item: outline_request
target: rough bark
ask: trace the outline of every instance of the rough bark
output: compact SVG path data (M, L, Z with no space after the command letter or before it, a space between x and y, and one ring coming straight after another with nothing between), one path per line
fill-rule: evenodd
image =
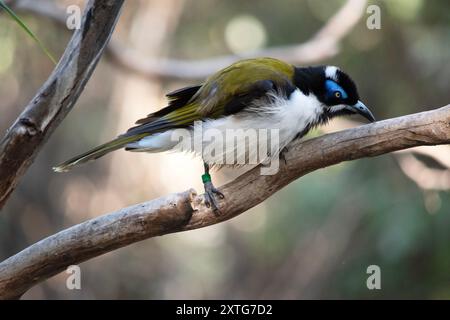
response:
M75 104L96 66L114 29L124 0L92 0L87 4L80 29L75 31L60 61L51 75L6 133L0 143L0 209L2 208L25 172L32 163L37 154L49 137Z

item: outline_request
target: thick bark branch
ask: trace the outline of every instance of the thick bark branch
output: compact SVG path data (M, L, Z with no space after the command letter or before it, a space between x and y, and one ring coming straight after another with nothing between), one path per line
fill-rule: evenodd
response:
M216 215L203 205L202 196L197 196L193 190L171 195L123 209L82 223L44 239L0 263L0 299L18 298L32 286L64 270L67 266L79 263L128 244L148 238L171 233L201 228L224 221L236 216L257 205L294 180L312 171L345 161L375 156L416 146L446 144L450 144L450 105L442 108L383 121L314 138L304 142L296 141L291 144L285 156L287 163L281 162L278 174L265 176L260 174L260 167L255 168L220 188L226 198L220 202L221 215Z
M171 79L203 79L218 70L240 59L264 56L272 57L296 64L312 64L334 56L338 53L341 40L350 32L364 14L367 0L348 0L327 22L316 34L304 43L268 48L239 55L226 55L200 60L186 60L170 58L169 59L145 57L135 50L124 46L116 41L111 41L106 52L111 61L128 71L148 77L155 77ZM45 6L32 0L14 0L9 4L17 9L48 17L56 22L65 24L64 13L57 7L45 0Z
M91 0L86 7L81 28L75 32L68 45L63 56L54 71L25 109L10 128L0 143L0 209L4 205L22 176L30 165L41 148L55 129L73 107L96 66L112 33L120 12L124 0Z

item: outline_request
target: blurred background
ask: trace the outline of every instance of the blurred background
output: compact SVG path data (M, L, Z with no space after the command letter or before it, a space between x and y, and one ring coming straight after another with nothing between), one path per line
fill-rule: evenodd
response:
M66 290L67 273L62 273L33 288L23 296L27 299L94 299L186 299L421 298L450 298L450 146L423 148L345 163L314 172L292 183L260 205L230 221L206 228L147 240L112 252L81 264L82 290ZM41 239L67 227L129 205L193 187L201 192L202 162L185 154L138 154L119 151L65 174L52 173L51 167L125 131L137 119L166 105L164 93L200 81L186 74L177 78L145 72L133 72L110 57L104 56L75 107L46 144L0 215L0 261ZM136 0L126 2L112 40L117 51L148 61L169 58L195 63L216 56L249 53L266 48L301 44L311 38L346 2L335 0L227 0ZM450 1L382 0L366 3L361 18L341 42L340 50L313 63L338 65L355 79L364 102L372 109L378 120L440 107L450 103ZM33 42L5 14L0 14L0 130L4 133L52 71L52 64ZM54 19L16 8L19 14L58 58L63 52L72 32ZM365 23L369 15L365 9L371 3L381 8L381 29L369 30ZM381 269L381 290L367 290L368 265L378 265ZM338 120L314 133L319 134L358 125L354 122ZM56 1L34 0L34 4L49 3L64 13L69 4L85 5L84 1ZM224 171L215 175L217 185L230 181L238 172Z

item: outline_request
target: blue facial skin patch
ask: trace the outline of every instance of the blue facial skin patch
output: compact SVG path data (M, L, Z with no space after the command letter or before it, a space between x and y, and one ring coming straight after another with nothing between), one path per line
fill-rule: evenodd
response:
M342 99L346 99L348 96L346 92L344 91L342 87L338 85L335 81L331 80L326 80L325 83L326 90L329 97L334 96L334 92L338 91L339 93L340 91Z

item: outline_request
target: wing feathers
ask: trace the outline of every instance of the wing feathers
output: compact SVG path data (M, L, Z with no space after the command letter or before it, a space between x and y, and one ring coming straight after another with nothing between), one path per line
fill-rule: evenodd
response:
M182 88L171 92L165 95L169 101L168 106L155 112L150 114L145 118L140 119L136 121L136 124L143 124L151 122L158 118L166 115L186 105L198 91L201 87L201 85L191 86Z

